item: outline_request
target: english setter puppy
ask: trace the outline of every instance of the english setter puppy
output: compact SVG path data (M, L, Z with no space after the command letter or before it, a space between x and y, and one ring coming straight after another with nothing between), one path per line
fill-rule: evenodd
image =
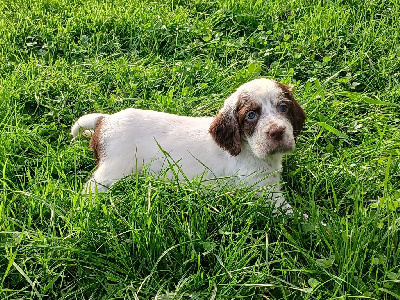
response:
M111 115L96 113L85 115L78 119L72 128L72 137L82 136L91 137L90 146L93 150L97 163L97 168L84 187L84 193L103 192L115 182L135 171L141 172L144 165L156 173L171 167L171 160L177 168L179 173L189 179L199 176L206 178L231 177L238 183L243 181L254 189L265 188L270 191L276 206L291 212L290 205L286 203L279 191L280 176L283 155L294 150L296 137L301 133L305 120L305 114L288 87L273 80L260 78L244 84L225 100L224 105L216 117L194 117L180 116L161 112L129 108ZM175 178L176 172L169 170L165 173L171 179Z

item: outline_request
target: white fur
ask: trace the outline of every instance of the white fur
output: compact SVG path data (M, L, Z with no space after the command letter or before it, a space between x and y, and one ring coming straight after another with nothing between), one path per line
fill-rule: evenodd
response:
M103 117L107 115L106 114L94 113L92 114L84 115L77 120L71 129L71 133L75 139L79 134L80 132L82 136L87 137L91 137L93 134L96 127L96 123L99 117Z
M263 79L258 79L249 82L243 85L230 97L226 101L229 106L234 106L237 99L241 93L249 94L254 101L259 103L263 109L257 125L255 133L251 136L246 138L247 142L250 147L253 154L262 159L270 160L269 158L277 146L275 142L269 138L267 132L270 130L271 126L278 126L286 129L282 141L279 142L287 148L285 152L293 151L295 147L295 141L293 133L293 128L290 122L285 118L279 114L276 107L281 99L281 90L277 86L275 81ZM282 156L272 156L277 160L281 161Z
M284 201L283 197L276 197L279 193L280 173L284 153L294 150L294 138L292 126L288 120L277 113L276 105L280 100L282 91L274 80L263 79L257 79L243 85L226 100L221 112L234 108L240 94L245 93L250 96L262 106L262 112L252 136L243 136L241 143L241 151L237 156L233 156L219 146L208 131L214 118L210 117L188 117L153 111L129 108L111 115L101 114L91 114L82 116L72 127L72 136L77 137L80 131L87 137L95 130L98 119L102 117L99 140L101 150L98 167L85 185L84 193L93 192L103 192L115 182L135 171L141 172L144 166L149 166L150 170L158 173L169 167L171 159L179 165L185 176L189 179L199 176L210 178L232 176L237 183L244 180L248 185L252 185L256 188L266 187L271 191L275 192L276 206L281 206L290 211L290 206ZM285 127L285 133L281 142L286 146L284 151L273 151L281 147L268 138L268 131L271 125ZM169 171L165 172L169 178L174 178L174 172ZM163 151L168 153L167 158ZM181 180L184 175L180 174Z

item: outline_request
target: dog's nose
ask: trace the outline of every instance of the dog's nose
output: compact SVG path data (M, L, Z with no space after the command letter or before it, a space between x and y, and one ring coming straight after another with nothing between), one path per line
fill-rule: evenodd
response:
M285 131L285 127L277 126L271 126L271 127L267 132L267 133L273 140L277 141L281 141L283 137Z

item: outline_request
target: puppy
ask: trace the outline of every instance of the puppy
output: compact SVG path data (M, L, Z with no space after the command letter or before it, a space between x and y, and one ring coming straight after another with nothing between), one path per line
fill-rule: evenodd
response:
M305 120L305 114L287 86L269 79L261 78L243 84L227 99L216 117L188 117L153 111L129 108L111 115L98 113L85 115L78 119L72 128L72 137L82 136L91 137L90 146L93 150L97 163L97 168L84 187L84 193L103 192L115 182L134 171L141 172L143 167L148 165L151 171L158 173L167 168L171 168L171 161L177 169L177 173L170 169L166 173L169 178L174 178L178 172L179 177L190 179L197 176L208 178L232 176L236 183L244 182L255 189L265 187L271 193L275 206L291 212L290 206L285 201L279 192L280 175L283 155L294 150L296 137L301 133Z

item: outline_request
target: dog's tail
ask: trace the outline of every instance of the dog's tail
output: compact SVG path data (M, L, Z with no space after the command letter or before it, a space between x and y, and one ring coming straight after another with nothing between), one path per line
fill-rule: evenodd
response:
M78 137L78 136L80 132L82 137L83 136L88 138L92 136L96 127L98 123L99 118L106 116L106 114L96 113L92 113L94 114L88 114L83 116L78 119L72 127L71 129L71 133L74 139Z

